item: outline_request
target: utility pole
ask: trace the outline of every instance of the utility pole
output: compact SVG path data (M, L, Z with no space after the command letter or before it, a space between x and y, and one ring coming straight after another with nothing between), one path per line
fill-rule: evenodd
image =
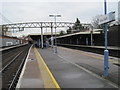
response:
M51 22L51 46L53 49L53 22Z
M43 50L43 31L42 22L41 25L41 47Z

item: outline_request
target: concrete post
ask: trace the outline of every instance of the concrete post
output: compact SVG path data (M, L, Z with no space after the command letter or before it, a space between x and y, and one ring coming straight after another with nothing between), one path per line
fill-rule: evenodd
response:
M41 26L41 47L43 50L43 28Z
M88 45L88 38L86 36L86 45Z
M51 46L53 49L53 26L52 25L53 23L51 21L51 39L52 37L51 42Z
M91 47L93 44L93 30L91 30Z

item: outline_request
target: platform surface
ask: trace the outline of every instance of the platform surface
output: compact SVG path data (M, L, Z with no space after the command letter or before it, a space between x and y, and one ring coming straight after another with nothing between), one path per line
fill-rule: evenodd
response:
M104 55L94 53L82 51L80 50L71 49L62 47L58 47L58 56L62 57L63 58L68 61L80 66L84 67L85 69L89 70L94 73L95 73L100 76L102 76L104 72ZM120 86L120 82L118 78L120 78L119 73L120 75L119 69L120 71L120 67L116 65L116 64L120 65L120 58L116 58L116 57L109 56L109 76L105 79L107 79L117 84L118 84L118 81Z
M21 79L19 82L20 86L19 88L55 88L56 86L55 84L57 83L58 84L60 88L82 88L79 90L86 88L101 88L101 90L102 90L105 88L111 88L110 90L118 90L113 88L116 88L116 85L112 83L108 80L101 77L99 76L103 74L103 59L102 61L103 55L95 54L82 51L78 50L68 49L69 48L58 47L58 53L56 54L54 53L52 48L43 48L45 49L36 48L38 49L32 48L30 51L28 59L26 65L25 70ZM110 73L114 75L116 74L115 79L119 77L117 75L118 73L118 66L114 65L113 66L113 62L117 62L117 58L113 57L109 57L113 59L110 60ZM50 73L51 72L53 76L53 78L52 79ZM47 66L49 70L46 70L46 67ZM54 80L56 81L54 84ZM43 62L44 60L44 64ZM44 65L46 64L46 66Z
M19 87L17 88L44 88L43 80L42 79L40 70L38 66L37 60L35 55L34 48L31 48L30 53L29 51L29 56L28 56L26 64L25 69L22 76L21 80L19 82L20 85L18 85Z
M99 49L97 48L101 49L105 49L105 46L96 46L84 45L80 45L68 44L57 44L59 45L63 45L72 46L85 47L94 48ZM108 49L115 50L120 50L120 47L116 46L107 46Z
M97 70L101 70L102 72L103 66L103 60L97 60L100 58L96 58L84 55L79 53L79 50L78 53L74 53L77 52L72 49L65 48L61 47L58 48L58 53L56 54L54 54L52 49L51 48L43 49L38 49L38 50L42 56L46 63L50 69L54 76L61 88L114 88L114 84L112 84L108 81L95 75L94 73L89 72L89 70L86 73L86 69L89 69L89 66L92 65L93 68ZM118 71L118 68L119 67L115 66L109 71L114 71L115 75ZM80 64L87 65L88 68L82 68ZM102 56L100 55L99 57L101 58ZM100 68L95 68L98 67ZM80 52L82 52L81 50ZM115 57L114 59L116 59ZM90 65L89 64L90 62Z

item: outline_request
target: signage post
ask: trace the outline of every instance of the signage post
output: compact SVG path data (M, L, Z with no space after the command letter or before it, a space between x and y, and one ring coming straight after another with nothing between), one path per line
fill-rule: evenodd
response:
M107 23L105 23L104 26L105 38L105 44L104 57L104 75L105 77L108 76L108 61L109 51L107 49L107 32L108 26L107 28ZM104 6L105 12L104 12L106 16L107 12L106 0L104 1Z
M107 48L108 43L106 42L108 42L107 39L107 33L108 27L107 23L108 23L115 20L115 12L109 12L111 13L107 14L107 9L106 0L104 0L104 14L106 15L104 15L99 18L99 24L104 24L104 33L105 37L104 35L105 40L104 44L105 43L104 57L104 77L107 77L108 75L108 71L109 67L108 64L109 66L108 61L109 52Z

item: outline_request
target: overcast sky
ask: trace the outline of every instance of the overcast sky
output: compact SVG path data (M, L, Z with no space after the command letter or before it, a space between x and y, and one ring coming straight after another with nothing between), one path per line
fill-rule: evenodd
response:
M104 10L103 5L104 7L103 2L105 0L4 0L0 1L0 16L2 16L0 20L0 24L12 23L27 22L31 22L40 21L38 22L45 21L53 21L54 19L49 17L50 14L59 14L63 17L59 18L57 18L57 21L62 21L75 22L76 18L80 18L78 19L82 22L80 23L91 23L93 16L94 18L97 14L98 15L105 13L102 11ZM118 1L120 0L107 0L108 2L107 4L108 12L113 11L117 12L116 13L116 17L117 19Z

